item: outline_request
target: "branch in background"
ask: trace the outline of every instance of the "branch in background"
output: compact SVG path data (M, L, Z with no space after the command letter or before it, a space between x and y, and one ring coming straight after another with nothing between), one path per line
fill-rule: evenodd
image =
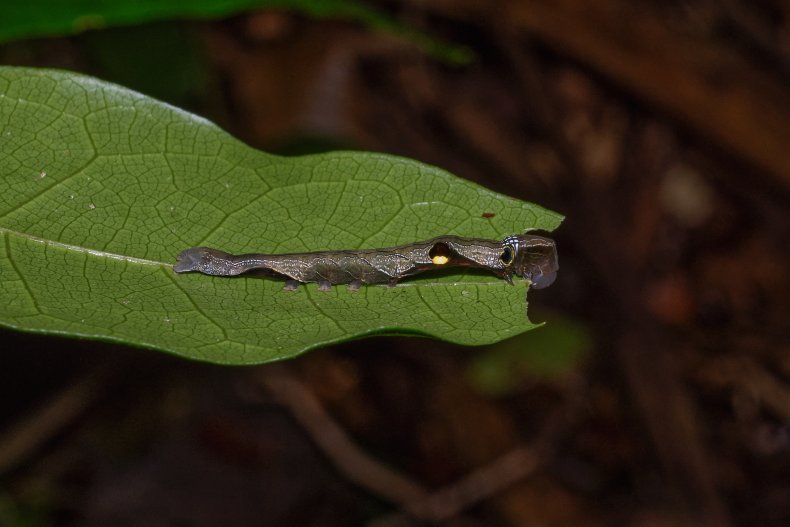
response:
M277 400L287 407L317 445L346 477L370 492L399 506L411 516L424 520L439 522L453 518L469 507L496 494L533 473L539 465L536 449L524 446L516 448L492 462L472 472L458 481L434 492L429 491L408 477L372 458L350 439L343 429L331 418L308 388L289 373L285 367L274 365L260 369L260 382L274 395ZM396 514L376 521L376 525L388 525L402 522L403 518ZM547 430L554 432L556 427L550 425ZM547 443L543 434L540 445Z

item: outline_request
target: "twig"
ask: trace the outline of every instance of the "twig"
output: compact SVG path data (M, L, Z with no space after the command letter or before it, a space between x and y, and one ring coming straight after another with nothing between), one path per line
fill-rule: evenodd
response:
M403 507L423 499L427 496L427 491L407 477L373 459L362 451L347 435L339 425L328 415L314 395L300 382L293 377L282 366L270 366L261 370L261 380L274 396L291 411L293 415L308 432L317 445L346 477L374 493Z
M406 476L374 459L363 452L325 411L312 393L281 366L269 366L262 370L261 381L281 403L285 405L336 467L350 480L381 497L401 507L407 514L420 519L436 522L445 521L456 516L470 506L494 495L534 472L539 463L536 449L524 446L516 448L490 463L473 471L458 481L432 493ZM375 520L377 526L400 524L406 521L402 514L394 514Z
M435 522L443 522L455 517L469 507L499 493L533 473L539 464L538 457L532 448L523 446L514 449L490 463L473 471L458 481L438 490L419 502L411 504L407 509L413 516ZM392 527L408 523L402 514L391 514L374 520L367 527Z

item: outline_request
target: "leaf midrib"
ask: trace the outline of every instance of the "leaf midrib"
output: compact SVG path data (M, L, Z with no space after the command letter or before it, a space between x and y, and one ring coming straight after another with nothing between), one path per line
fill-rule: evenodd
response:
M39 237L22 232L2 227L0 227L0 234L5 235L16 236L34 242L66 250L87 254L98 257L102 257L134 264L161 267L172 267L173 264L159 261L146 259L99 250ZM502 284L501 280L487 281L439 282L399 283L394 287L422 287L479 286L498 286ZM370 284L366 287L390 287L385 284Z
M89 254L93 256L106 258L144 265L161 267L173 265L168 263L109 252L80 246L49 239L39 237L26 233L2 227L0 227L0 234L14 236L33 242L71 251Z

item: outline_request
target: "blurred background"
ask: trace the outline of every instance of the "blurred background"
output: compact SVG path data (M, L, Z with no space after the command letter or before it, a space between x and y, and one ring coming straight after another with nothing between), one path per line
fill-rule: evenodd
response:
M67 8L63 2L10 2L0 24L0 64L70 69L110 80L207 117L249 145L284 156L342 148L402 154L435 165L503 193L552 208L568 218L555 234L562 266L553 287L530 293L530 318L547 326L489 348L463 348L419 338L373 338L315 351L284 364L236 369L188 362L147 350L1 331L0 363L0 525L323 526L357 525L554 526L782 526L790 523L790 4L779 0L600 0L594 3L565 0L408 0L304 2L203 1L170 10L149 2L80 1Z

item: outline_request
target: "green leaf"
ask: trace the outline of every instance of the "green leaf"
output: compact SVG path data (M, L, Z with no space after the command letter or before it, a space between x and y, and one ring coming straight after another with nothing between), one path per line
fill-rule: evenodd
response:
M322 294L313 283L289 294L278 280L248 278L232 279L193 274L177 275L171 270L177 253L190 246L207 245L233 252L280 252L389 246L449 234L495 238L533 228L553 230L562 218L542 208L494 193L428 165L387 155L345 152L286 158L250 149L207 121L131 91L81 75L57 71L2 67L0 71L0 323L16 329L109 340L158 349L197 359L230 364L257 363L289 357L308 349L370 334L402 333L430 335L462 344L491 343L535 327L526 319L526 281L517 281L515 287L486 274L423 276L395 287L367 286L355 294L340 286Z
M187 2L178 0L5 0L3 16L0 20L0 41L4 41L34 36L48 36L70 34L86 30L119 25L129 25L176 17L211 18L226 16L249 9L272 7L297 9L315 16L342 15L367 18L377 21L382 15L354 0L322 0L318 2L310 0L191 0Z
M338 18L356 21L370 28L399 35L413 42L430 54L451 64L462 65L470 62L473 57L469 49L452 44L401 24L386 13L358 0L119 0L4 0L0 27L0 42L25 38L74 34L91 29L140 24L153 21L177 18L218 18L253 9L288 9L315 18Z
M578 368L591 347L592 337L589 330L582 323L563 317L554 315L549 318L548 326L543 330L521 335L485 348L471 358L467 373L471 381L482 391L492 396L505 396L533 381L560 382Z

